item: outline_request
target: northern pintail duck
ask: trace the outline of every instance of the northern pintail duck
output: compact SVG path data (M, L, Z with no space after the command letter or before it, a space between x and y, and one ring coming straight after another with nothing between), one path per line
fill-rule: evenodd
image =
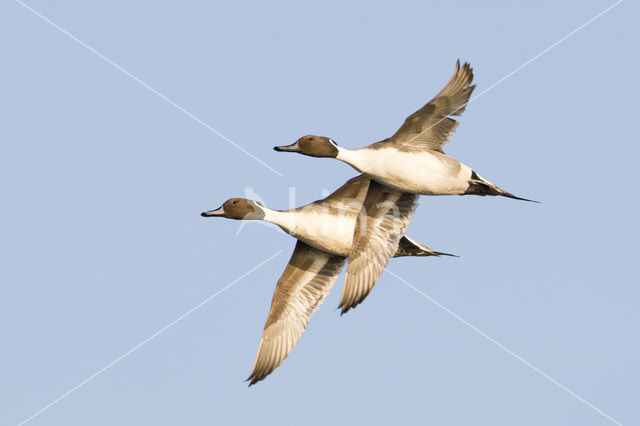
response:
M205 217L222 217L241 220L262 220L275 224L298 240L290 260L278 282L275 290L253 370L248 380L251 385L265 378L283 362L300 338L311 316L324 300L337 278L347 258L349 259L340 305L343 313L361 303L371 290L384 269L390 257L452 255L435 251L403 235L415 206L415 194L401 194L361 175L347 181L344 185L324 199L290 210L272 210L255 201L239 198L228 199L220 208L202 213Z
M521 200L532 201L510 194L477 174L473 169L444 153L442 148L451 137L459 123L451 117L461 115L465 108L474 89L472 68L466 62L461 68L458 60L453 76L450 81L438 95L423 107L407 118L402 126L391 138L354 150L339 147L333 140L327 137L308 135L301 138L291 145L273 148L278 151L295 152L315 157L333 157L350 165L357 170L390 187L400 191L426 195L498 195Z

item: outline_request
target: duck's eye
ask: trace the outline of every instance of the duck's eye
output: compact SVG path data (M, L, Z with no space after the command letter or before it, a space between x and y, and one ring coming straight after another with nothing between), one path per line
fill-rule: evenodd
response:
M308 140L308 141L312 141L315 139L313 137L309 137Z
M233 205L237 205L238 203L237 199L236 201L235 199L232 203Z

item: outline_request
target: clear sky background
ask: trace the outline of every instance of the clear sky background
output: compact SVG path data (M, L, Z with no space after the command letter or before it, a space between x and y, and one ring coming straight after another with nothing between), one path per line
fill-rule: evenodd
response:
M408 116L437 93L450 78L456 59L469 60L475 71L478 94L593 17L614 1L462 2L128 2L28 1L30 6L282 174L276 174L16 2L0 3L0 180L1 184L0 423L10 425L22 422L274 254L280 254L31 420L32 425L85 425L268 424L607 425L612 421L530 367L534 366L621 424L640 424L640 369L638 249L638 68L638 3L624 2L471 103L446 151L511 193L542 201L539 205L500 198L462 197L423 197L407 234L437 250L457 253L461 258L394 259L388 269L531 364L526 364L387 272L361 306L341 318L337 310L343 276L288 359L266 380L249 389L244 381L251 370L275 284L290 256L294 239L253 223L238 232L239 222L200 218L199 213L251 188L270 208L288 208L290 188L295 188L296 206L319 198L356 174L339 161L275 153L272 148L309 133L324 135L349 148L388 138Z

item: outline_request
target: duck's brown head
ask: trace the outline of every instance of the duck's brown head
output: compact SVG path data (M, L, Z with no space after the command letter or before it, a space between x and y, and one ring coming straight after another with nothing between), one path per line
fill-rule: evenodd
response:
M314 157L330 157L335 158L338 154L338 148L336 143L331 139L326 137L310 135L302 137L292 144L287 146L277 146L273 149L277 151L295 152Z
M262 220L265 216L264 211L261 205L257 202L241 198L231 198L224 203L221 207L215 210L206 211L200 214L204 217L221 217L239 220Z

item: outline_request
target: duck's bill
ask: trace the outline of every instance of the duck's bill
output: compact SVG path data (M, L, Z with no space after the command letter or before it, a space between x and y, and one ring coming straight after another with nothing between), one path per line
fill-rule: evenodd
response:
M275 151L284 152L297 152L299 151L299 147L298 142L293 143L293 144L285 146L275 146L274 149Z
M201 213L201 216L206 217L223 216L225 212L224 211L223 207L221 207L215 210L206 211Z

